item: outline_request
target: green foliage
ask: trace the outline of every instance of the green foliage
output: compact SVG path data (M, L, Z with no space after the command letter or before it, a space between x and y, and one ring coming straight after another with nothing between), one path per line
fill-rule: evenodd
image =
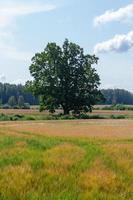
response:
M6 104L5 104L0 107L3 109L10 109L12 107L10 105Z
M23 115L14 114L12 115L7 115L2 113L1 115L0 113L0 121L15 121L22 120L26 117Z
M23 107L21 108L24 109L30 109L30 104L28 103L24 103Z
M6 149L11 147L14 146L15 142L16 142L16 138L5 136L4 137L0 137L0 151L2 149Z
M2 106L2 99L0 99L0 109Z
M23 159L19 154L18 156L16 152L16 155L12 156L6 156L8 157L4 156L6 157L0 159L0 168L4 168L2 167L13 165L13 166L21 164L21 163L23 160Z
M29 147L34 149L41 150L45 150L46 148L45 144L40 141L34 139L30 140L32 139L28 140L27 139L27 143Z
M35 120L35 117L33 116L25 116L24 119L27 120L32 120L30 121Z
M8 101L8 103L12 108L17 105L16 100L14 96L11 96Z
M28 81L26 85L28 89L32 91L36 95L41 95L40 110L49 110L50 112L54 112L56 108L61 106L64 110L64 114L69 114L70 111L73 111L75 113L80 113L80 111L88 112L92 110L92 107L102 96L98 88L100 81L99 77L95 69L91 66L98 63L98 59L95 55L91 56L89 55L85 55L83 49L79 46L75 44L70 42L66 39L62 47L60 47L54 43L49 43L46 47L43 52L37 54L33 57L31 66L30 67L30 72L34 80L32 81Z
M22 96L23 96L23 97L25 101L26 102L27 102L32 105L37 105L38 103L38 97L34 97L31 93L32 92L26 92L25 90L25 86L19 84L19 85L12 84L6 83L0 83L0 105L3 105L1 106L0 107L1 107L6 104L7 104L10 97L13 96L14 96L17 102L18 102L19 97Z
M100 115L90 115L84 114L80 114L78 117L78 119L103 119L107 118L107 117Z
M131 118L132 120L133 116L131 115L132 116L124 115L120 115L116 114L112 115L99 115L101 114L97 115L93 114L89 115L85 113L82 113L78 115L62 115L58 114L50 115L38 115L40 116L34 115L26 115L10 114L11 115L4 114L0 114L0 121L26 121L43 120L68 120L85 119L122 119Z
M124 119L128 117L125 115L111 115L110 118L113 119Z
M43 160L39 159L36 159L32 161L31 164L32 169L36 171L37 170L41 169L44 165L44 164Z
M0 121L10 121L11 120L10 116L6 115L2 113L0 115Z
M107 105L120 104L132 105L133 103L133 94L130 92L123 89L105 89L101 90L101 91L105 98L105 102L103 102Z
M18 101L18 105L20 108L24 107L24 105L25 101L23 96L19 96Z
M123 111L126 110L133 111L133 106L131 105L117 104L116 105L106 106L100 108L98 107L95 109L108 110L118 110L121 111L119 110Z

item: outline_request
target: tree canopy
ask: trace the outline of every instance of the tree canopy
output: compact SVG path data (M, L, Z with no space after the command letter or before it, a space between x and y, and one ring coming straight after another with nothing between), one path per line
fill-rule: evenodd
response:
M21 109L24 105L25 103L24 97L23 96L19 96L18 101L18 105Z
M12 107L14 107L16 104L16 100L14 96L11 96L8 101L8 104Z
M55 43L49 43L46 47L43 52L35 54L35 55L32 59L32 63L29 69L32 77L33 77L33 81L28 81L26 85L35 95L41 95L41 103L40 101L41 111L46 109L52 112L54 112L56 108L62 107L64 111L64 114L69 114L70 111L73 111L74 113L78 113L81 111L91 111L92 107L96 102L101 95L101 94L98 88L100 84L100 79L96 71L92 66L93 64L97 64L98 58L94 55L84 54L84 50L78 45L70 42L66 39L62 47L59 46Z

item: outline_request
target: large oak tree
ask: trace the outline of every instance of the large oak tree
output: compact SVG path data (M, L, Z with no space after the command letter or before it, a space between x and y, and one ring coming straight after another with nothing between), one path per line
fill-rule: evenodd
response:
M40 105L42 110L48 110L52 112L57 108L62 107L64 111L64 114L69 114L70 110L76 113L80 113L82 111L91 111L93 105L96 103L97 99L101 94L98 88L100 81L98 74L96 72L95 68L92 67L93 64L97 64L98 58L94 56L84 54L84 50L76 44L70 42L66 39L62 47L59 46L55 43L49 43L46 47L43 52L35 54L35 55L32 59L32 63L29 69L32 77L33 77L33 81L27 81L27 87L36 95L40 95L41 97Z

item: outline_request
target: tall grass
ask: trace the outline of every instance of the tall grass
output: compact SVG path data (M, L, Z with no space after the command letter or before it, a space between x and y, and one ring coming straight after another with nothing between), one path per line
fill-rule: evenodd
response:
M10 135L10 130L9 132L9 136L4 134L4 129L0 136L0 200L89 200L131 200L133 192L132 182L133 174L133 168L132 164L133 156L132 140L125 146L126 140L114 140L112 143L112 140L93 139L64 137L46 137L29 134L28 131L23 134ZM7 134L6 130L5 128L5 133Z

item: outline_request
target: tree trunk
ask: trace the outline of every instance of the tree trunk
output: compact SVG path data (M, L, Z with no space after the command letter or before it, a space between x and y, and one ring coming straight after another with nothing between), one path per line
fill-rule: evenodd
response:
M64 112L64 115L69 115L69 111L70 112L67 108L63 108Z
M70 113L70 111L67 105L65 105L61 104L63 109L64 115L69 115Z

